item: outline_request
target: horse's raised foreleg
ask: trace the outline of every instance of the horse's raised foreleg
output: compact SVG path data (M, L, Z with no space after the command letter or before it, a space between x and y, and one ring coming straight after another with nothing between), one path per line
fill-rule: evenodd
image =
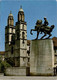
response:
M31 28L30 33L32 35L33 35L32 30Z
M31 35L33 35L32 31L37 31L35 29L31 29L30 32Z
M43 36L39 39L43 39L46 35L45 33L44 36Z

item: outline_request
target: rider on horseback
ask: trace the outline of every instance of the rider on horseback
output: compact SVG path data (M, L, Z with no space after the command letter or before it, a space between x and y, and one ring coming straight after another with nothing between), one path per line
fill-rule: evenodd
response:
M41 27L49 29L47 28L49 28L48 25L49 24L46 17L44 17L44 24L41 25Z
M44 19L44 24L42 24L42 20L37 20L35 28L30 30L31 35L33 35L32 31L37 31L37 35L36 39L38 39L39 35L40 32L41 34L44 33L44 36L43 36L39 39L43 39L47 34L49 35L46 39L50 37L52 34L51 33L54 27L54 25L51 25L51 27L48 26L49 23L48 22L45 16Z
M44 28L48 29L51 28L47 25L49 24L46 17L44 17L44 25L43 23L41 27ZM41 33L42 35L42 32Z
M44 22L43 26L47 26L49 24L46 17L44 17Z

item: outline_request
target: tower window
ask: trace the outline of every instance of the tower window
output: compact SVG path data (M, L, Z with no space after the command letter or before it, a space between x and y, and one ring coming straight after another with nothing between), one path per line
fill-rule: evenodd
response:
M23 31L24 30L24 26L22 26Z
M7 34L6 40L8 43L8 36Z
M24 37L25 39L24 34L26 33L22 32L22 33L23 45L24 43Z
M23 56L23 62L25 58Z
M13 45L11 48L11 54L13 54Z
M30 59L28 57L28 62L30 62Z
M24 32L22 32L22 38L24 38Z
M19 32L17 32L17 39L19 39Z
M24 21L24 13L22 16L22 21Z

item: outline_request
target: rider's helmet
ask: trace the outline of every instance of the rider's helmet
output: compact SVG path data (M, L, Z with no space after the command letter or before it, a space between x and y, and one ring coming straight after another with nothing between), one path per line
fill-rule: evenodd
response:
M43 18L46 19L46 17Z

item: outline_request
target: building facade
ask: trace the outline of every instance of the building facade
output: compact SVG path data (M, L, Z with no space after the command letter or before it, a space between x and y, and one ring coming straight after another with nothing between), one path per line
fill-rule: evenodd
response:
M5 57L5 51L0 51L0 60L3 61L4 61Z
M15 27L14 24L14 19L12 14L11 11L8 17L7 24L7 26L5 28L5 59L8 61L12 60L14 64L12 65L15 66L27 66L28 60L27 47L27 23L25 21L25 17L24 12L22 8L23 7L21 7L18 13L18 22L17 20Z
M54 48L54 75L57 75L57 37L53 37L52 40L53 40Z

